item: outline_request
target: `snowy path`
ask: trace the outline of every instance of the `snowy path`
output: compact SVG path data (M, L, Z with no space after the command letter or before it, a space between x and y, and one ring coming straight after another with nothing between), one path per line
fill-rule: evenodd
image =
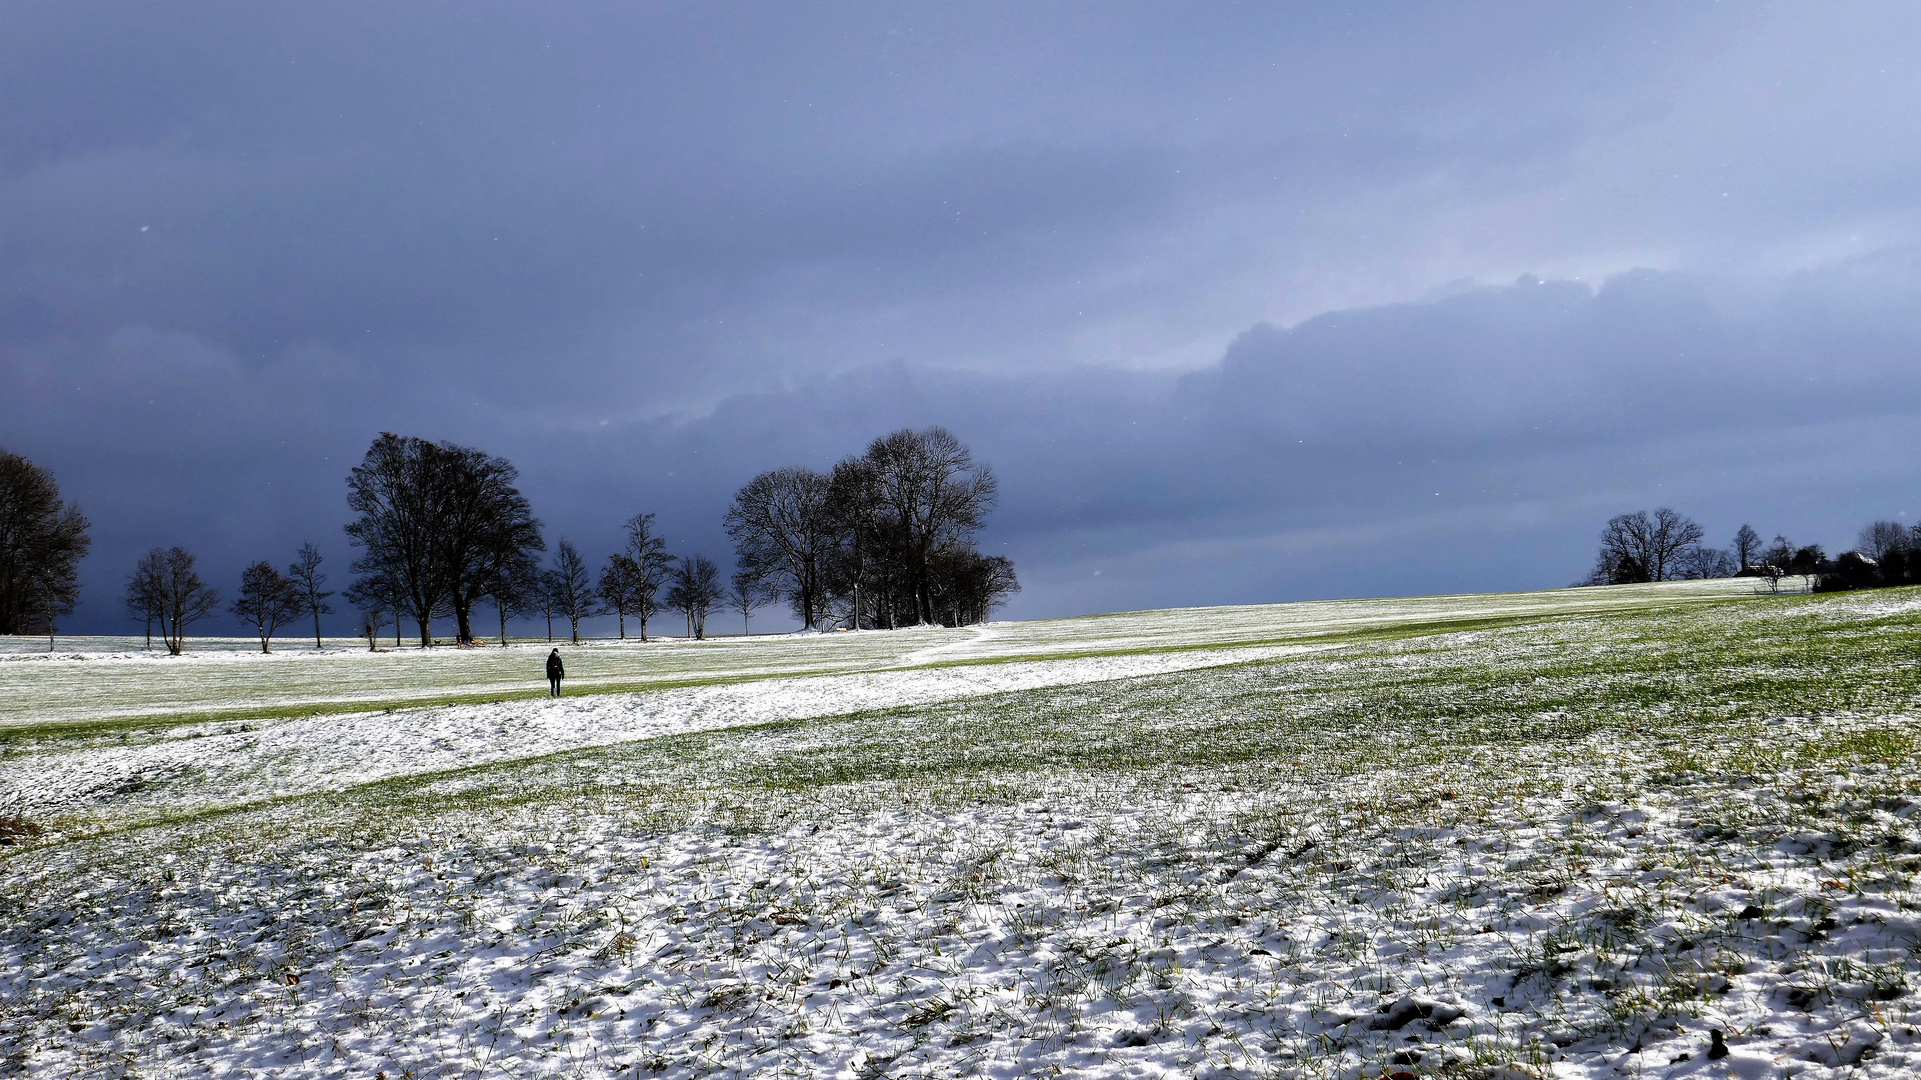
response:
M1419 597L1118 613L1067 619L999 623L963 630L923 627L891 631L719 638L696 642L675 639L599 641L560 646L567 659L570 691L639 692L705 683L879 671L925 663L995 662L1306 643L1337 634L1444 631L1447 625L1639 610L1658 605L1676 609L1753 598L1751 584L1714 581L1467 597ZM500 648L369 651L362 647L317 652L284 639L273 655L262 656L256 642L240 639L193 639L187 656L173 657L139 650L140 638L62 638L57 654L44 653L45 643L0 637L0 734L53 727L69 733L103 721L156 724L419 707L539 694L547 643Z
M973 650L986 643L995 636L995 628L990 625L968 627L969 636L961 640L948 642L918 650L905 656L900 664L904 667L912 667L935 663L952 654Z

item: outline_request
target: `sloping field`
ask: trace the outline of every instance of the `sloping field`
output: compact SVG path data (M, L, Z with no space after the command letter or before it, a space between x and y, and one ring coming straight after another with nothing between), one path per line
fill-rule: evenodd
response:
M1309 642L1465 628L1587 612L1638 610L1652 602L1675 604L1753 596L1753 585L1745 580L1645 587L1187 609L1117 614L953 630L935 629L707 640L602 641L560 646L567 657L570 692L638 691L792 676L1083 656L1111 656ZM328 651L314 652L297 633L277 638L277 653L261 656L256 638L190 639L187 656L143 649L139 638L60 638L50 654L45 639L0 637L0 739L30 729L118 721L151 724L236 717L250 718L545 697L545 641L508 647L401 649L376 653L349 639L331 641Z
M1456 1076L1910 1076L1921 1072L1910 1009L1920 988L1921 777L1913 718L1921 703L1921 596L1910 590L1831 597L1764 597L1721 583L1496 596L1153 612L987 628L581 649L568 663L616 692L551 701L511 699L543 651L126 657L118 646L0 663L8 694L60 693L61 715L17 711L0 772L11 820L0 873L0 1072L54 1076ZM184 721L142 696L143 677L165 681ZM500 700L465 704L466 684L493 678ZM313 713L368 694L353 712Z

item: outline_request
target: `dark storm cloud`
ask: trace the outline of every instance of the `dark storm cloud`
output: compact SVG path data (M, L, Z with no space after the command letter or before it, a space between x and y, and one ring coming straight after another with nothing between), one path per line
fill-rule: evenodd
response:
M502 5L120 6L13 4L0 17L0 444L51 466L97 522L84 623L114 627L113 585L144 546L180 542L202 551L217 577L313 538L344 568L342 476L380 429L455 439L513 457L550 528L600 551L635 509L658 509L682 545L723 553L716 519L735 485L771 464L827 464L893 426L946 423L1001 470L1006 498L989 539L1017 556L1028 584L1016 613L1363 592L1559 584L1580 571L1597 521L1623 507L1674 501L1726 531L1745 515L1837 544L1863 519L1901 510L1914 478L1897 449L1917 415L1916 175L1921 77L1903 55L1917 16L1901 6L1598 11L1466 5L1361 10L1014 6L585 6L553 11Z
M1034 588L1015 610L1234 601L1397 588L1492 588L1557 585L1579 574L1595 524L1609 513L1650 501L1682 504L1722 533L1749 518L1768 530L1834 529L1908 509L1898 485L1921 407L1920 339L1898 306L1869 321L1857 302L1822 319L1807 310L1833 283L1807 278L1794 325L1848 322L1848 332L1795 336L1769 327L1781 295L1711 294L1692 278L1637 272L1593 290L1575 283L1528 281L1435 301L1337 313L1286 330L1260 325L1242 334L1215 366L1185 374L1096 369L1003 373L874 364L788 388L735 394L699 416L559 427L477 414L459 430L415 425L423 435L457 435L515 459L552 535L568 535L592 553L614 548L619 520L642 509L660 512L677 549L725 552L717 521L732 490L759 469L792 462L822 469L893 425L948 424L1002 473L1005 499L987 541L1017 557ZM386 420L373 375L316 385L297 363L252 367L177 339L124 335L80 384L60 383L79 363L48 368L26 388L55 407L42 420L16 414L9 427L50 448L100 522L103 548L91 569L100 592L145 543L190 543L223 568L315 538L344 563L342 475ZM75 433L65 418L83 410L97 425ZM169 356L165 377L150 376L146 356ZM121 429L151 436L133 447L109 434Z

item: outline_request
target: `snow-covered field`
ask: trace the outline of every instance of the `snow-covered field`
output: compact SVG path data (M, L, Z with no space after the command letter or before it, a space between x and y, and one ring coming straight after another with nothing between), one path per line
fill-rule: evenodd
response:
M671 639L562 643L572 692L608 692L912 667L1269 645L1373 634L1430 632L1439 625L1464 626L1561 614L1638 607L1647 601L1641 590L1628 588L1169 610L967 628L722 638L699 642ZM49 654L46 639L0 637L0 729L158 723L319 713L543 697L546 641L470 649L409 647L376 653L350 640L334 640L321 652L296 633L277 639L273 655L261 656L257 638L190 639L186 656L143 649L141 638L60 637ZM1661 586L1657 594L1675 602L1753 596L1753 585L1744 580Z
M987 628L580 649L569 665L603 663L605 693L559 700L449 701L540 658L531 650L136 657L114 644L0 663L0 690L64 694L57 717L15 712L0 751L0 853L0 1074L47 1076L1506 1076L1921 1076L1921 1038L1909 1017L1921 980L1921 783L1913 718L1921 703L1921 594L1767 598L1716 585L1153 612ZM356 694L404 704L321 711ZM169 694L186 717L148 710ZM143 699L142 679L179 680Z

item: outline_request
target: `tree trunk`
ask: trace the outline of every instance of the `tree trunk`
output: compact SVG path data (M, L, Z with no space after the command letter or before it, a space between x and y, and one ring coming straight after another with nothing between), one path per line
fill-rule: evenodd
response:
M578 645L579 641L578 626L578 617L570 615L571 631L571 640L573 644Z
M310 604L314 609L313 613L316 645L316 650L320 650L324 648L323 644L319 619L319 614L317 610L318 600L310 600Z
M423 618L416 616L416 620L419 628L420 642L420 648L425 649L431 648L431 632L430 627L431 617Z
M463 598L461 589L455 588L455 613L457 625L457 644L468 645L473 641L471 625L471 600Z
M624 641L625 636L624 627L624 609L617 609L617 615L619 623L619 639Z
M262 649L263 654L270 654L270 649L269 644L270 640L270 636L268 632L263 629L260 635L261 639Z
M500 639L501 647L507 647L508 643L507 628L507 618L503 607L499 609L500 615Z

